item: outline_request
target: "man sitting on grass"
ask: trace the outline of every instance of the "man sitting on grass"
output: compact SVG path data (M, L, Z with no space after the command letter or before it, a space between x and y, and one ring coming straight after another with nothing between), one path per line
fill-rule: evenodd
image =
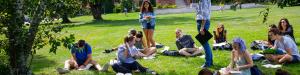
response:
M274 49L282 50L286 51L286 54L280 55L268 55L265 57L269 60L274 62L275 63L292 63L299 62L300 60L300 55L296 44L293 40L292 38L286 36L282 36L280 31L278 30L280 29L272 29L269 31L269 35L271 38L271 40L275 40L274 47Z
M104 67L100 67L100 66L96 61L92 60L92 55L91 57L92 51L92 50L89 44L85 43L85 41L83 40L79 40L78 43L77 43L72 47L71 52L72 56L71 59L65 61L65 63L64 68L58 68L57 71L61 74L67 73L70 72L68 71L72 69L81 70L87 70L91 67L93 66L93 68L99 71L107 71L108 67L108 63L107 65L106 63Z
M186 56L196 56L200 54L201 52L201 50L194 45L194 42L191 36L192 35L185 35L183 34L181 29L176 29L176 45L179 50L179 54Z

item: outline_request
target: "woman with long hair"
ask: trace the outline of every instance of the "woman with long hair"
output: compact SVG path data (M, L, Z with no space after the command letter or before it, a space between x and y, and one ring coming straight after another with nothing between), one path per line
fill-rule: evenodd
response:
M281 19L280 20L278 26L278 28L283 35L288 35L295 41L293 29L292 25L290 24L287 18L283 18Z
M141 23L144 33L146 37L146 41L147 45L148 48L153 47L155 47L155 42L153 38L153 35L155 27L155 14L153 10L153 8L151 4L148 0L145 0L142 4L142 6L140 8L140 16L139 20Z

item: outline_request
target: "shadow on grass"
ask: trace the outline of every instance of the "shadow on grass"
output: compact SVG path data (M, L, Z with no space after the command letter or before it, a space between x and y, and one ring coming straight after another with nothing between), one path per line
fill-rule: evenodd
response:
M39 55L35 55L33 60L31 64L32 67L31 67L33 71L33 72L42 71L44 71L41 69L52 67L56 65L58 63L54 62L56 61L50 60L47 58L46 57L46 56Z
M104 27L108 27L125 26L140 26L140 23L138 17L137 19L133 19L119 20L109 20L97 21L95 20L91 22L87 23L83 23L73 24L65 25L63 26L69 28L83 26L87 26ZM173 16L171 17L167 17L159 18L159 16L156 20L156 25L162 26L175 25L193 24L196 24L195 18L194 17L178 16L173 17ZM255 17L256 16L242 17L233 17L227 16L224 16L220 17L212 17L211 20L216 21L241 21Z

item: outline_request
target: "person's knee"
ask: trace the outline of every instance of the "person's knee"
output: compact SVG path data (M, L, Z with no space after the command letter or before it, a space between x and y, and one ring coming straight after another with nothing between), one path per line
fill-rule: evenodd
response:
M186 48L184 48L178 51L180 52L178 53L182 54L186 53Z
M92 60L91 59L90 63L95 65L98 64L96 61Z

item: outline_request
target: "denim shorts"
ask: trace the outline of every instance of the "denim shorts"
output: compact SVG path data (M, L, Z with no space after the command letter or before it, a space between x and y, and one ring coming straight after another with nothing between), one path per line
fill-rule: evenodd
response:
M300 61L299 57L296 55L292 55L292 61L291 62L295 63Z
M144 24L143 27L142 25L143 29L153 29L154 30L155 29L155 25L151 25L151 23L146 23L148 24Z

